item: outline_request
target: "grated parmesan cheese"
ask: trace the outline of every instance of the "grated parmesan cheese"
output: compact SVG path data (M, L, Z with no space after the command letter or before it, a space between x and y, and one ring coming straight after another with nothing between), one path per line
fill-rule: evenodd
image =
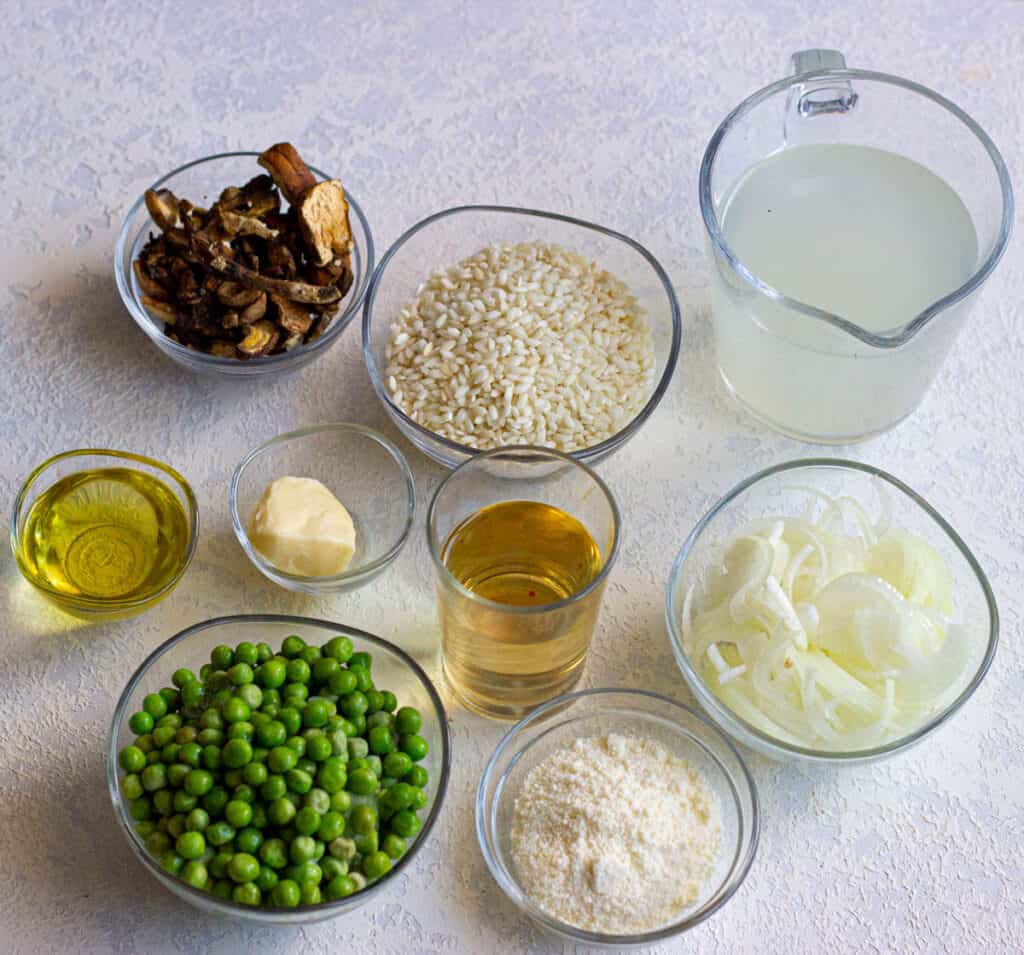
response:
M510 849L512 862L525 893L550 916L584 930L618 935L645 933L675 920L698 899L715 866L721 842L721 826L718 803L706 779L690 763L674 755L656 741L613 734L605 737L581 738L545 757L527 773L514 804Z

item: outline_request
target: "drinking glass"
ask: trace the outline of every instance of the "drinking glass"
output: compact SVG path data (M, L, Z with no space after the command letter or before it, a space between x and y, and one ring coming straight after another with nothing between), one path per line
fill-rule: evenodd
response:
M534 707L572 688L581 676L595 626L606 579L617 557L620 533L620 515L609 488L590 469L561 452L535 447L508 447L477 454L448 475L434 495L427 518L428 543L435 571L445 677L457 698L470 709L491 718L518 719ZM446 567L446 546L453 532L483 508L506 501L535 501L555 507L581 522L600 551L601 566L594 578L584 588L557 602L536 606L522 606L495 602L470 591Z
M771 427L802 440L838 444L861 440L891 428L919 404L967 317L968 310L1006 248L1013 219L1013 197L1007 167L991 139L967 113L937 93L917 83L883 73L847 69L841 53L831 50L808 50L793 55L793 74L750 95L725 118L709 142L700 170L699 197L713 264L712 301L717 357L723 381L745 409ZM970 217L977 237L977 261L967 279L917 313L900 316L895 326L883 331L867 330L846 317L789 297L785 288L773 288L734 252L722 224L737 185L758 162L792 148L816 143L874 147L914 161L939 176L958 195ZM797 236L779 235L779 242L805 242L806 269L833 268L828 236ZM866 266L860 280L869 283L876 279ZM845 271L856 270L857 262L843 261ZM916 267L911 253L905 267Z

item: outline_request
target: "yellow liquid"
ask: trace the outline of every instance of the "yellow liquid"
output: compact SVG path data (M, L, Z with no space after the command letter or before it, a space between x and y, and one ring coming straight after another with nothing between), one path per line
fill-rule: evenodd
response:
M61 595L111 601L135 600L161 590L180 570L188 547L189 527L184 508L174 493L161 481L148 473L128 468L108 468L81 472L63 477L37 499L28 516L22 539L21 560L31 577Z
M581 674L600 605L601 587L565 608L517 614L516 608L540 608L562 601L582 591L599 575L603 562L601 551L588 531L576 518L553 506L531 501L507 501L486 507L469 517L451 533L443 548L443 560L450 573L469 591L504 607L484 606L442 583L439 588L445 673L467 706L487 715L514 718L572 686Z

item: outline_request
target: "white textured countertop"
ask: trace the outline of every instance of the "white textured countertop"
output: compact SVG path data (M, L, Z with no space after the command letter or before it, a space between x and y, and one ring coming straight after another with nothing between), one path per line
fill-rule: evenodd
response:
M228 478L240 455L269 434L327 419L352 419L393 433L373 395L360 357L358 326L300 375L264 386L193 377L160 356L122 308L111 275L115 233L127 205L158 175L195 156L291 139L311 162L340 176L365 206L380 254L413 221L465 201L517 203L575 214L632 234L662 260L685 307L683 352L667 398L628 449L599 468L622 504L626 534L583 685L643 686L687 700L663 630L663 590L672 558L697 517L719 494L753 470L809 451L744 419L724 394L714 371L696 180L703 145L724 113L750 91L781 75L792 49L839 46L851 65L887 70L925 82L960 103L992 134L1024 192L1024 2L988 0L831 4L814 13L807 3L767 0L743 4L605 3L282 4L263 19L253 3L77 3L5 4L0 47L0 271L0 496L7 506L30 467L60 449L107 445L153 454L181 469L199 494L203 530L193 567L168 601L134 621L83 629L39 601L4 555L0 610L0 950L11 952L561 952L562 944L537 935L490 881L475 841L471 804L480 771L504 728L451 707L456 764L442 818L412 868L378 901L345 918L300 930L260 930L204 917L180 903L143 871L116 830L105 788L102 751L115 696L143 655L182 627L211 616L242 611L297 612L365 627L418 653L437 674L434 607L422 525L391 571L365 591L318 601L277 591L248 566L231 533L227 511ZM886 467L927 496L958 528L989 574L1002 611L1002 644L988 679L958 718L914 751L873 768L817 772L749 758L763 804L763 840L749 879L726 908L663 952L1007 952L1024 950L1024 651L1021 646L1024 573L1023 340L1024 261L1018 236L922 408L894 432L842 453ZM419 521L442 472L405 444L419 487Z

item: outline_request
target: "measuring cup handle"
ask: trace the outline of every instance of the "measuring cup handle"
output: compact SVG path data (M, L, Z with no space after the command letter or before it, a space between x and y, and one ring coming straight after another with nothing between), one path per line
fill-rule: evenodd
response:
M805 117L848 112L856 105L858 97L848 80L825 76L814 76L798 87L796 110L800 116ZM845 69L847 65L841 51L826 49L811 49L795 52L791 58L791 68L794 75Z

